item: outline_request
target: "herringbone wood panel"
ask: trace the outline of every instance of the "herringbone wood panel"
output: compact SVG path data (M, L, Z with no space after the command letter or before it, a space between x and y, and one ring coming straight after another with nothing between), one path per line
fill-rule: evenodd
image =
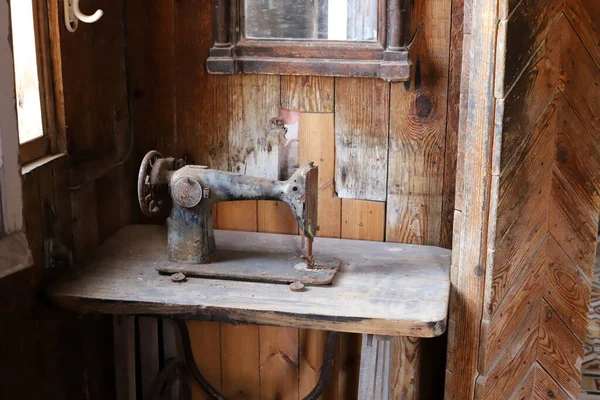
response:
M595 251L596 233L600 209L600 34L596 20L600 20L600 3L586 0L507 0L500 10L502 19L499 25L496 84L496 133L494 143L492 194L485 295L476 389L476 397L483 399L578 399Z

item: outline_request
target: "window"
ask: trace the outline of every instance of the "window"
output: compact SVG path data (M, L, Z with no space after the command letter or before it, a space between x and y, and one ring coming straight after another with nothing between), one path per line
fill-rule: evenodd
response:
M21 164L30 162L47 154L49 149L49 140L44 129L42 101L40 90L40 81L38 71L38 56L36 34L36 28L34 22L34 4L35 0L10 0L11 14L11 27L12 31L16 97Z
M0 279L21 270L33 265L32 257L23 230L23 207L20 168L17 157L17 150L19 145L18 134L18 117L15 111L16 106L13 91L15 86L12 47L10 41L9 8L7 2L0 1L0 88L4 89L0 91Z

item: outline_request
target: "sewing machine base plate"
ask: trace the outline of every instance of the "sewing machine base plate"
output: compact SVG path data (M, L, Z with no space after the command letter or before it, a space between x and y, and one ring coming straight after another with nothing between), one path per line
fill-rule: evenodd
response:
M293 253L263 253L230 249L226 251L217 251L210 263L200 264L175 264L164 260L154 267L160 274L167 274L182 273L187 277L262 282L283 283L287 284L298 281L306 285L327 285L331 284L342 263L340 259L315 259L315 268L308 269L305 260Z

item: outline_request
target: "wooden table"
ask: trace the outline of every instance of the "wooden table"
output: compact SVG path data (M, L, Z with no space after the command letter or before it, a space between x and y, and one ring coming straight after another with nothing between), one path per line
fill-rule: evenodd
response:
M314 245L316 257L339 258L344 264L331 286L307 286L303 292L293 292L284 284L233 281L193 278L181 283L172 282L169 276L157 274L155 267L163 261L166 247L166 231L164 227L151 225L132 225L122 229L99 247L88 263L59 279L48 288L47 293L55 305L79 313L93 312L120 315L150 315L229 322L238 322L389 336L434 337L445 332L450 285L449 280L450 251L435 247L322 238L317 238ZM217 248L221 250L254 251L259 258L261 254L282 252L298 258L304 253L299 236L225 231L216 231ZM363 365L368 354L363 354ZM250 262L241 258L240 263Z

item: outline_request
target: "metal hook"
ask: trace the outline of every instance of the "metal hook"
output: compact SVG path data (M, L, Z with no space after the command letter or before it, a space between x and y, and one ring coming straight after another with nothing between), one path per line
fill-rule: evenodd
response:
M103 10L98 10L92 15L87 15L81 12L79 5L79 0L63 0L65 24L66 28L69 32L75 32L78 26L78 22L81 21L85 23L93 23L99 20L103 15Z
M98 21L103 15L103 11L99 9L92 15L86 15L82 13L79 7L79 0L70 0L72 1L72 5L73 11L77 19L83 22L88 23L93 23Z
M64 10L65 25L67 30L72 33L76 31L78 26L78 20L73 12L72 4L72 0L63 0Z

